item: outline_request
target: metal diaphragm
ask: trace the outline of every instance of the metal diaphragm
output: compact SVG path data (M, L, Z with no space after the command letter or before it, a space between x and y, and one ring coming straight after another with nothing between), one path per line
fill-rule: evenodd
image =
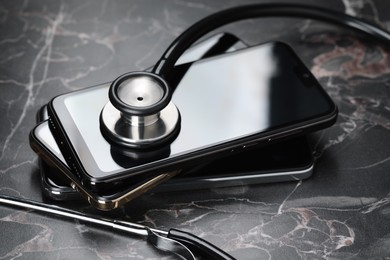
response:
M130 148L145 149L164 144L176 136L180 123L180 115L178 110L174 104L170 101L171 97L168 86L164 79L154 74L146 72L132 72L123 75L112 82L109 91L109 97L110 101L104 106L100 116L100 123L103 136L111 143L117 146Z

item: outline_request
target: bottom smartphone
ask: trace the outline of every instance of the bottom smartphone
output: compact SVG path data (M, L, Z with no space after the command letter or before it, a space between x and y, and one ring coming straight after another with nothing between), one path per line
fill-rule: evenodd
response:
M222 187L286 181L300 180L310 177L313 171L314 162L311 150L305 136L301 136L248 151L232 156L219 159L200 166L190 171L189 170L171 179L153 190L154 192L185 190ZM43 122L32 132L34 139L47 149L47 156L50 156L51 166L41 160L41 173L43 193L48 197L55 200L73 200L82 198L80 193L70 186L71 181L66 177L73 174L63 158L59 149L50 131L48 124ZM40 112L39 120L47 119L46 106Z

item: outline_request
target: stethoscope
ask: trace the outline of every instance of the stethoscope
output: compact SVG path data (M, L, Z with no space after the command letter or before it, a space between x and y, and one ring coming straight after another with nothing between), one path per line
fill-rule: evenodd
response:
M169 85L167 80L176 62L186 49L205 34L223 25L243 19L276 16L284 16L308 18L321 20L340 25L362 32L381 42L390 43L390 34L376 26L360 19L338 12L304 5L292 4L270 3L272 4L256 4L231 8L211 15L194 24L174 40L150 72L132 72L124 74L113 81L109 90L109 101L103 108L100 116L102 133L110 142L121 147L135 149L148 149L167 143L173 139L179 130L180 126L180 114L177 108L171 101L172 94L174 87ZM100 225L106 226L146 237L152 244L161 249L171 251L185 259L195 259L195 255L201 254L208 259L235 259L227 253L204 240L186 232L173 229L167 232L132 223L101 218L76 212L63 208L18 198L0 195L0 202L7 205L27 208L40 212L45 212Z
M133 150L140 152L166 144L173 140L179 132L180 126L180 112L171 100L174 86L170 85L167 79L171 78L172 69L179 58L189 47L207 33L223 25L244 19L260 17L279 16L301 17L317 19L348 27L368 34L383 42L388 42L390 38L388 33L373 25L354 17L345 14L316 7L311 7L303 5L275 3L271 4L257 4L235 7L215 13L199 21L190 27L173 41L153 68L151 72L140 71L123 74L113 81L109 90L109 101L102 110L100 117L101 133L115 147Z

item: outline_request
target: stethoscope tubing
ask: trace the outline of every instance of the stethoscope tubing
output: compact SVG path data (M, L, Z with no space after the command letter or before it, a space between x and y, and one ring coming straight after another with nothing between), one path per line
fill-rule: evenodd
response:
M244 19L279 16L284 17L296 17L319 20L349 28L367 35L385 44L389 44L390 40L390 34L386 31L376 25L362 19L336 11L324 8L301 4L269 3L256 4L234 7L217 12L206 17L195 23L174 40L166 50L151 71L157 74L164 78L168 78L171 71L176 62L185 51L194 43L204 35L221 26Z

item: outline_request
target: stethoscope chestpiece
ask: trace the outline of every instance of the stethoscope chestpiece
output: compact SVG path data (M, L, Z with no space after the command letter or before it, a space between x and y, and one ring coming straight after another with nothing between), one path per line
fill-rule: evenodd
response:
M112 82L109 91L109 101L104 107L100 116L100 126L103 136L114 146L135 149L148 149L166 144L173 140L178 132L180 127L180 115L178 110L175 105L171 102L171 94L168 86L164 79L155 74L147 72L131 72L121 76Z

